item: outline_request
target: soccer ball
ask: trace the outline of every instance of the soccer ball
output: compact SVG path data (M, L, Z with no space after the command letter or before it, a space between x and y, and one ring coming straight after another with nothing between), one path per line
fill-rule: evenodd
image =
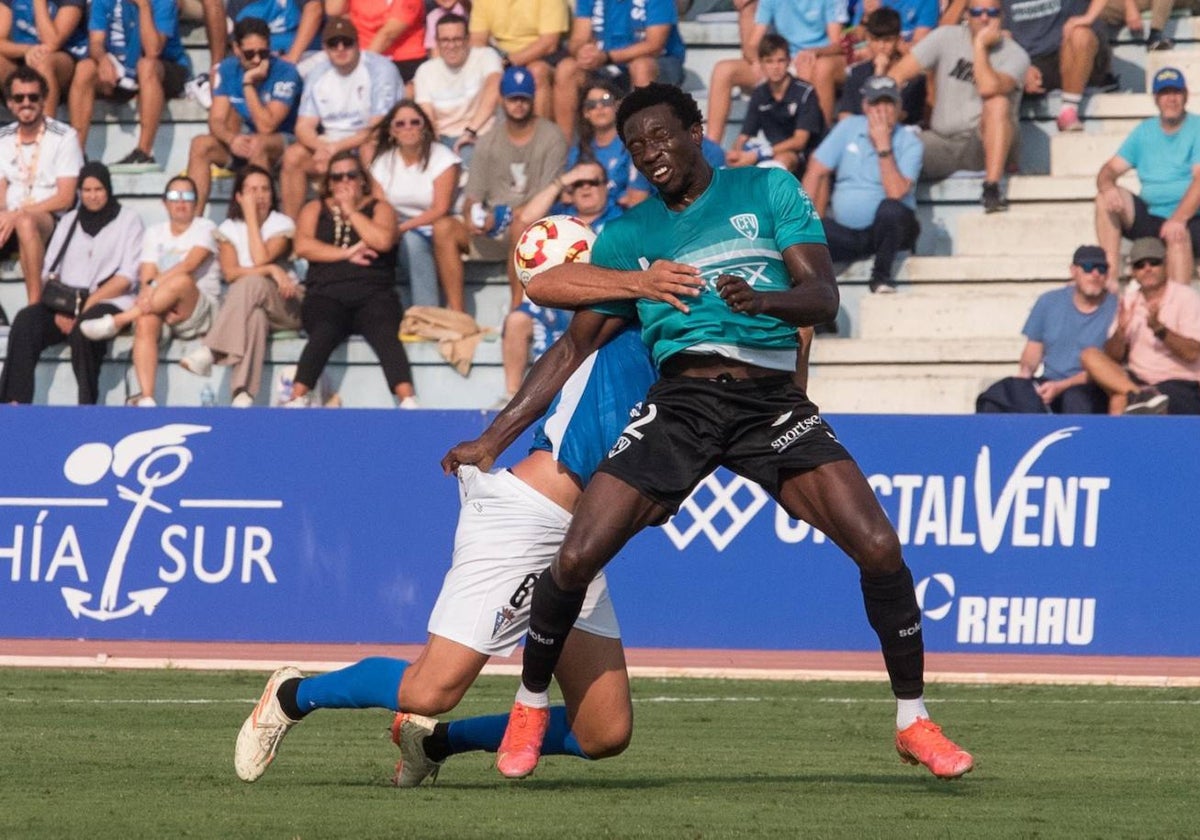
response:
M572 215L553 215L537 220L525 230L515 247L514 260L517 276L524 287L535 276L555 266L569 262L590 262L592 247L597 236L586 223Z

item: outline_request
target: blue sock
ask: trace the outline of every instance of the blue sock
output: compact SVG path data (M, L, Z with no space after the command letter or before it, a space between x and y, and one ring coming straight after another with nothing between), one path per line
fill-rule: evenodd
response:
M483 716L453 721L447 725L447 736L450 755L479 750L495 753L498 749L508 722L508 714ZM543 742L542 755L570 755L587 759L586 755L568 725L565 706L553 706L550 711L550 723Z
M297 689L296 702L301 711L305 713L322 708L384 708L399 712L398 693L401 679L409 663L403 660L381 657L371 657L339 670L301 680Z

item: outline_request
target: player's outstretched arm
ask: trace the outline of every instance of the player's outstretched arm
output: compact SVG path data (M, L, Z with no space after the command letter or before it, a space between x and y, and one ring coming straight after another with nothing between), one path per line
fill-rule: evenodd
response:
M474 465L483 470L489 470L497 457L547 410L554 397L587 356L608 342L626 323L624 319L591 311L582 311L575 314L566 331L535 363L516 394L478 439L457 444L441 459L441 465L447 476L464 464Z
M531 279L525 290L531 300L540 305L564 309L577 309L609 301L639 299L643 298L666 302L685 313L689 311L685 301L700 294L704 286L696 267L664 260L657 260L644 270L626 271L582 263L570 263L557 266Z
M789 290L778 292L757 292L741 277L725 274L717 278L717 291L732 311L755 315L768 315L798 327L813 326L826 323L836 318L840 301L836 279L827 247L822 244L799 244L788 247L782 255L793 284Z

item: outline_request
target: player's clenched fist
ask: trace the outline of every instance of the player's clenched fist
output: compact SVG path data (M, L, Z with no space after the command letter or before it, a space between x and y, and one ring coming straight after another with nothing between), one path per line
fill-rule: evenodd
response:
M732 311L753 315L760 314L762 310L762 303L758 295L742 277L730 274L722 274L716 280L717 291Z

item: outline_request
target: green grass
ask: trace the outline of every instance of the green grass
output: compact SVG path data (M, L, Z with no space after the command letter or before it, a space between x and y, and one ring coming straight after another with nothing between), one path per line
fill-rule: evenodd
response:
M389 712L320 711L291 733L271 771L253 786L238 782L232 768L233 740L266 675L242 673L2 670L0 688L0 838L523 838L879 837L883 838L986 837L1196 837L1200 832L1195 779L1198 699L1195 691L1164 689L932 686L933 714L978 758L976 771L957 783L943 782L899 762L890 742L893 708L884 684L663 680L635 680L635 739L622 757L592 764L561 757L547 758L533 778L515 784L499 778L483 753L452 758L435 786L400 792L388 784L396 752L386 734ZM507 709L515 682L510 678L483 679L457 712L459 716Z

